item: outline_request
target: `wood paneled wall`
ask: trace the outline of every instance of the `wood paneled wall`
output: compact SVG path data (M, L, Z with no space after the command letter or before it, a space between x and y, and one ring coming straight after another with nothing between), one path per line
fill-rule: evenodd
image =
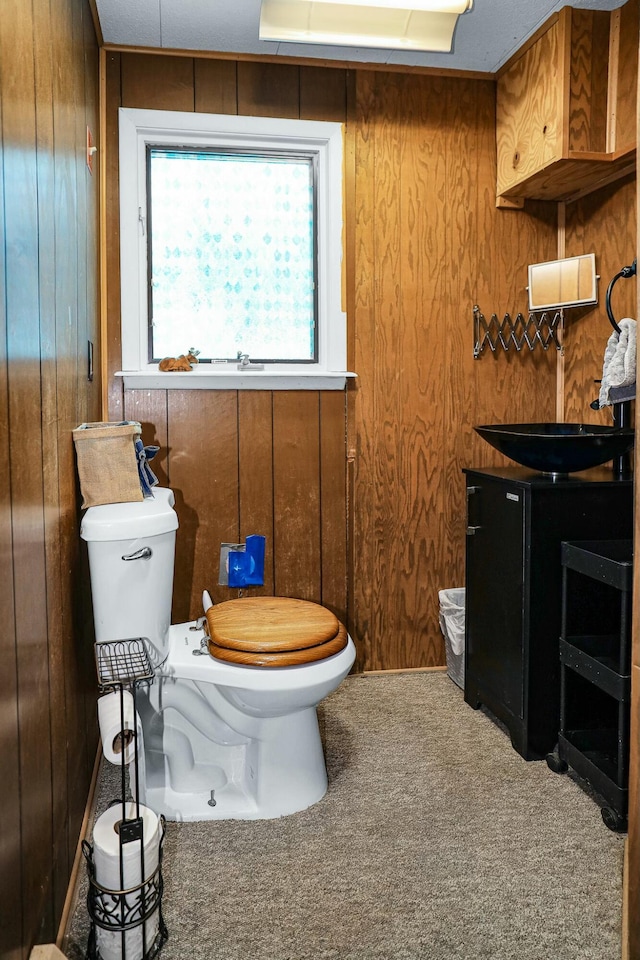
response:
M596 271L600 278L598 286L599 302L595 307L568 310L566 317L565 387L564 392L565 418L570 421L581 421L608 425L612 424L612 407L593 411L589 404L598 397L600 385L593 382L601 378L605 347L612 330L606 313L605 296L610 281L624 266L631 265L636 256L636 177L630 176L565 207L565 235L566 257L591 252L596 253ZM636 317L637 283L635 277L616 281L610 302L615 318Z
M238 593L217 585L220 543L242 541L248 534L263 534L267 539L265 586L250 592L295 596L323 603L346 620L346 404L344 392L182 391L176 390L124 391L112 372L120 366L118 259L117 243L108 244L109 418L127 417L144 423L144 441L159 443L158 476L175 490L179 520L173 618L178 622L202 614L202 589L208 589L215 600L228 599ZM144 107L344 121L346 117L346 73L294 66L127 54L109 54L107 84L109 238L117 238L117 106Z
M98 288L98 187L85 166L86 126L98 133L98 52L90 9L86 0L32 1L4 0L0 22L0 252L0 521L2 541L0 663L0 956L5 960L24 960L34 943L54 940L61 915L87 797L97 744L95 713L96 690L86 576L79 549L76 474L71 430L81 421L100 418L100 381L87 383L87 339L99 345Z
M197 616L204 586L220 600L230 592L216 587L219 542L265 532L270 547L265 591L319 599L347 618L364 670L444 664L444 649L438 622L438 588L463 584L464 504L462 466L501 462L472 432L474 422L552 418L555 407L555 356L543 353L473 357L472 309L477 302L486 313L525 310L526 264L556 256L556 205L531 204L525 212L495 210L495 111L493 82L286 65L112 53L107 55L108 378L109 418L137 418L145 424L145 440L162 446L161 479L177 489L180 521L174 617ZM113 374L120 364L119 299L117 233L117 109L119 105L346 121L346 284L350 362L359 380L345 395L318 394L152 391L124 391Z
M181 622L202 615L202 589L208 589L215 602L239 595L237 591L218 586L219 550L221 542L238 542L255 533L267 536L264 588L249 588L246 593L293 596L325 604L342 619L346 619L346 574L345 399L344 392L298 392L169 390L165 391L125 390L124 417L142 422L144 440L162 447L153 465L161 482L174 490L179 521L172 621Z
M162 480L177 489L181 523L174 617L197 616L205 586L219 599L230 594L216 587L219 542L265 532L269 546L266 591L320 599L347 619L358 648L358 669L409 668L444 664L444 646L438 622L438 590L464 583L465 509L463 467L505 463L473 430L474 423L555 420L557 351L485 352L479 360L473 357L473 306L477 303L485 315L526 312L527 265L558 255L558 205L530 201L522 211L495 209L495 89L493 81L356 70L111 52L107 57L108 199L108 388L110 418L131 417L145 422L145 440L160 443ZM342 397L321 394L124 391L113 373L120 365L117 227L117 106L346 120L346 289L350 366L359 376ZM596 252L601 273L631 257L626 240L636 226L631 202L635 184L628 180L582 201L567 212L567 250ZM567 417L586 420L605 345L574 333L595 330L587 318L570 317L567 337Z
M474 360L472 309L477 303L486 315L526 311L527 264L556 256L556 207L550 204L528 204L525 211L495 209L495 88L492 82L359 72L355 113L356 310L351 320L355 327L356 356L353 571L354 622L362 663L369 668L417 667L444 663L444 648L438 622L438 590L464 584L465 502L462 468L504 462L473 432L473 424L554 419L556 355L539 351L485 353Z

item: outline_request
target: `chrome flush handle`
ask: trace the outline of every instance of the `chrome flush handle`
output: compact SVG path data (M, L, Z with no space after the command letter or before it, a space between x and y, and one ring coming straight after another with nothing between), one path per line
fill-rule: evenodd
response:
M145 560L149 560L152 556L152 551L150 547L146 546L131 554L122 556L122 561L131 561L141 559Z

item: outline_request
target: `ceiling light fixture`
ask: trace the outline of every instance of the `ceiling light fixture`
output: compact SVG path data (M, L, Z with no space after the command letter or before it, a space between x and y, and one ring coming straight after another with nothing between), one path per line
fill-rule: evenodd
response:
M262 0L259 37L263 40L343 45L443 52L451 52L454 32L459 15L472 9L474 0Z

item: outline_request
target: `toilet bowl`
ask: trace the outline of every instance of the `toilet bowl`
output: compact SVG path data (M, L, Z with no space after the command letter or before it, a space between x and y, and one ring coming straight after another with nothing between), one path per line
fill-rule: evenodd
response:
M140 722L137 766L129 780L139 801L170 820L267 819L298 812L321 800L327 789L326 769L316 712L317 704L340 685L356 658L353 642L335 616L320 605L290 598L257 597L236 599L209 607L199 621L170 625L176 529L178 525L172 490L155 487L153 497L143 501L90 507L82 520L81 537L88 543L96 643L142 638L155 673L154 681L136 684L136 707Z

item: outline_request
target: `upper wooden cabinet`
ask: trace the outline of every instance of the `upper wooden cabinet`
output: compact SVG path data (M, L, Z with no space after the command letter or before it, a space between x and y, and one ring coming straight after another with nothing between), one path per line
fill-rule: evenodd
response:
M552 17L524 48L506 64L497 79L497 203L507 205L519 198L571 200L635 170L636 128L636 93L638 62L638 0L631 0L623 7L611 12L574 9L568 6Z

